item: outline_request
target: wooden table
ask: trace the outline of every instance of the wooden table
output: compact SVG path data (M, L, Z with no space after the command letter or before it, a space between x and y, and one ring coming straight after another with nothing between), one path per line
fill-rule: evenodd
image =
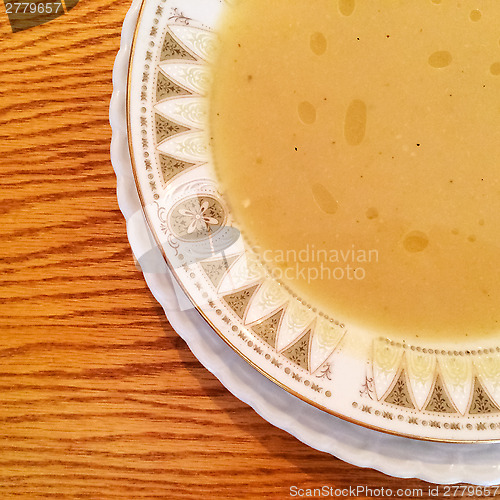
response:
M310 488L326 485L342 488L360 484L375 488L425 488L421 498L427 498L428 485L420 481L393 479L375 471L359 469L310 448L260 418L254 411L231 395L196 359L170 326L134 264L115 194L115 177L108 157L111 134L108 119L112 66L119 47L121 26L130 3L125 0L81 0L71 12L39 27L12 33L3 9L0 15L0 260L0 499L77 498L95 499L256 498L288 498L291 485Z

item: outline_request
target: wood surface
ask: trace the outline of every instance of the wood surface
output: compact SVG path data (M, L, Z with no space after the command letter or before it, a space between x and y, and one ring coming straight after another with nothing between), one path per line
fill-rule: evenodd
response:
M112 68L119 46L121 26L130 3L125 0L81 0L72 11L44 25L12 34L4 9L0 7L0 365L0 499L66 498L71 499L289 498L290 485L311 488L326 485L343 488L362 484L374 488L425 488L421 498L428 498L426 482L391 478L375 471L360 469L312 449L267 423L231 394L203 368L168 323L159 305L155 302L133 260L115 193L115 178L109 159L111 132L108 121Z

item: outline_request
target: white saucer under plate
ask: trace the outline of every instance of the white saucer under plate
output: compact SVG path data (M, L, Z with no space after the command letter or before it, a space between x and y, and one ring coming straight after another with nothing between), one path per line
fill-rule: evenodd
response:
M494 443L458 444L421 441L385 434L350 423L318 409L288 393L255 370L220 338L194 308L185 309L180 305L187 300L178 286L173 281L160 251L150 244L153 240L144 217L131 164L127 134L126 99L130 51L135 28L141 6L141 0L134 0L123 25L121 47L116 59L113 74L114 89L110 107L110 121L113 132L111 158L117 177L117 189L120 208L126 219L129 240L134 253L138 258L148 253L147 266L143 271L146 281L153 294L165 310L168 320L202 364L216 376L228 390L272 424L288 432L311 447L331 454L354 465L373 468L396 477L413 477L436 483L449 483L464 482L481 485L492 485L500 482L500 445Z

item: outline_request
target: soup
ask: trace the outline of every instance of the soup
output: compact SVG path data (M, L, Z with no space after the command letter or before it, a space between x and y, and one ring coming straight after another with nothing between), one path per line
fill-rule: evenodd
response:
M258 247L258 253L269 269L298 296L330 316L383 334L411 340L425 338L465 339L496 334L500 325L500 6L498 2L316 0L241 0L229 8L220 28L220 47L214 67L210 104L212 147L217 173L234 216L248 241Z

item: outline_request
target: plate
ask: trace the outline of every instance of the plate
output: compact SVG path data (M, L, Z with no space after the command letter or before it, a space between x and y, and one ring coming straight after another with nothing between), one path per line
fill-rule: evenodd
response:
M285 430L313 448L327 452L355 465L372 468L397 477L415 477L435 483L465 482L484 485L500 483L500 447L495 444L451 444L419 441L376 432L347 422L317 409L286 392L256 371L219 338L195 310L179 308L179 302L187 303L178 287L176 294L163 256L156 246L142 212L141 202L136 188L128 146L126 120L126 86L132 40L142 0L134 0L123 25L121 47L116 59L113 74L113 94L110 106L110 122L113 132L111 147L111 158L117 177L117 192L120 208L127 221L128 237L135 256L142 262L145 279L153 294L163 307L171 324L204 366L217 376L222 383L237 397L248 404L264 418L274 425Z
M209 141L208 98L210 87L210 65L218 42L214 26L224 9L231 8L227 2L216 0L147 0L141 11L133 42L128 75L127 106L128 137L134 176L144 213L152 235L151 248L159 249L181 287L207 322L232 349L268 379L315 408L368 428L402 436L433 441L471 443L497 441L500 437L500 349L496 338L472 345L450 341L428 341L422 344L408 343L376 335L326 315L281 284L266 269L242 235L229 210L215 173ZM138 259L142 266L147 259L147 252Z

